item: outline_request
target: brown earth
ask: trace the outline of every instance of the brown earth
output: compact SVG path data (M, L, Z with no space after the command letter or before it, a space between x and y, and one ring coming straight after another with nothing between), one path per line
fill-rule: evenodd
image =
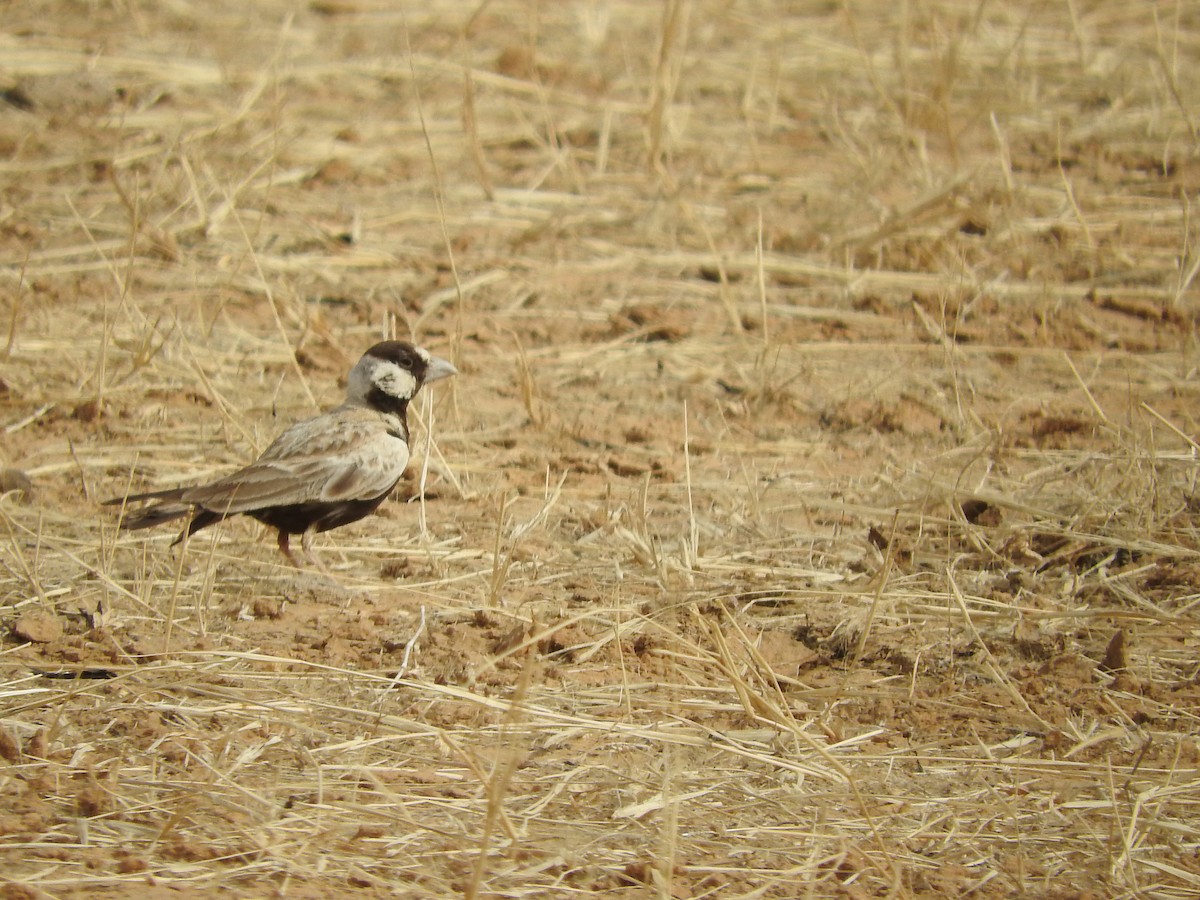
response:
M45 2L7 4L0 26L0 490L0 828L0 897L381 896L860 897L1179 897L1200 895L1200 504L1196 489L1200 11L1182 3L922 3L590 2ZM318 539L335 579L288 569L259 525L234 520L172 550L173 530L119 535L103 498L215 476L254 456L288 423L337 402L346 370L368 344L393 332L451 357L463 372L421 402L412 476L376 516Z

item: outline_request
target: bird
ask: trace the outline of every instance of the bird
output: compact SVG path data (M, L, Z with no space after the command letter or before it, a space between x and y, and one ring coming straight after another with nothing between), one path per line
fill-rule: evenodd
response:
M144 529L191 515L189 522L172 547L206 526L243 513L278 531L278 549L296 569L304 568L289 545L291 536L300 534L303 557L323 572L327 571L312 549L313 535L359 520L373 512L391 492L404 473L410 458L407 407L423 386L459 373L452 363L406 341L387 340L371 346L349 372L345 400L340 406L295 424L283 431L253 463L212 482L111 498L104 505L121 505L124 515L118 526L124 530ZM128 504L153 503L128 512Z

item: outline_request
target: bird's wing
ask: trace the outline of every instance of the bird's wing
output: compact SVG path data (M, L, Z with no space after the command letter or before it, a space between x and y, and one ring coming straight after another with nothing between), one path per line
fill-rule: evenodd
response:
M215 482L188 490L181 499L219 513L230 514L315 501L329 502L375 498L389 490L402 475L410 455L405 441L389 433L386 422L376 415L355 411L338 410L294 425L282 434L254 463Z

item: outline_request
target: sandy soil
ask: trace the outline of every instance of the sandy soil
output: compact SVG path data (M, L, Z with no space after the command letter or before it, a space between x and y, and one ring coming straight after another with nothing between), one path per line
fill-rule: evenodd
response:
M1200 504L1196 491L1200 12L1182 3L1020 3L486 2L45 2L9 4L0 23L0 489L0 897L503 897L1179 897L1200 895ZM389 333L416 339L462 369L417 403L412 474L377 515L317 540L334 578L289 569L260 525L232 520L173 550L174 530L119 535L105 498L212 477L254 457L288 423L339 402L347 369L367 345Z

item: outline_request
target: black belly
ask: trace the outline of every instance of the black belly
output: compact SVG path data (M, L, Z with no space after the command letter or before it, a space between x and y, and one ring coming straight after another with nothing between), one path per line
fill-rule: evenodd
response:
M320 533L359 520L376 510L391 492L391 488L379 496L369 499L326 502L318 501L271 507L246 512L246 514L267 525L287 534L302 534L311 528Z

